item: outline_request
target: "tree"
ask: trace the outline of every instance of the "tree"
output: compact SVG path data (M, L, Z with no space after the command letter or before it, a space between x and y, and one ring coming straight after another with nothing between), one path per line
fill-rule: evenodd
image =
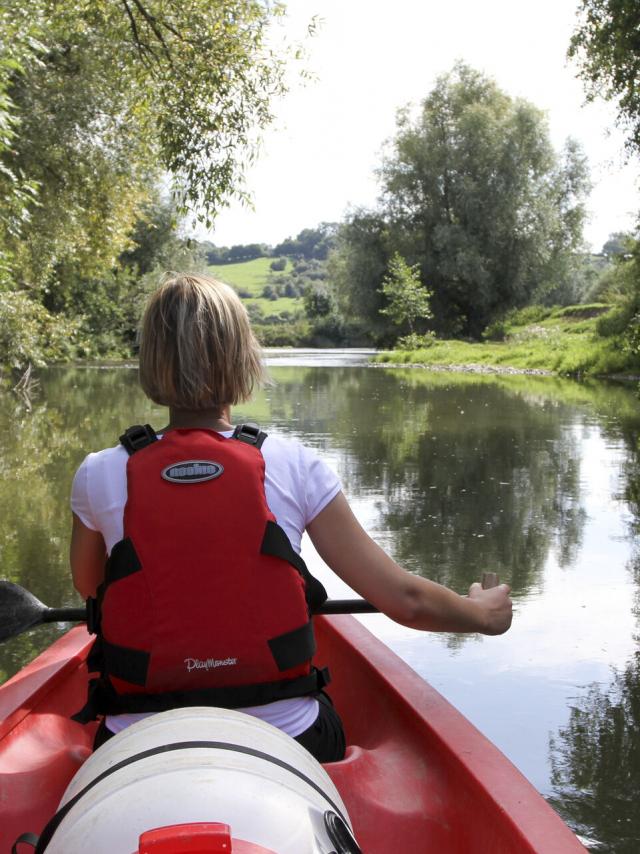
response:
M328 261L328 277L339 311L345 318L362 320L366 325L370 338L374 341L382 340L388 333L388 325L379 311L385 306L380 288L392 254L389 227L384 218L377 212L360 210L351 214L341 226L338 232L336 249L330 255Z
M580 76L586 85L588 99L593 100L597 97L603 97L617 102L619 122L628 129L628 145L635 153L640 153L640 37L640 5L634 0L581 0L580 22L571 40L568 55L578 63Z
M171 183L173 196L171 229L186 212L208 222L232 194L243 198L242 171L255 155L259 132L271 121L270 100L284 90L283 73L286 54L276 55L265 36L272 19L281 13L280 4L257 0L32 0L27 4L14 0L3 0L0 19L0 284L26 293L53 313L90 314L97 320L111 297L117 300L133 281L126 269L128 252L141 254L139 226L156 202L158 183ZM155 261L134 259L140 273ZM161 231L171 243L170 231L162 228L155 232L158 245Z
M634 243L634 238L632 234L624 232L615 232L610 234L607 240L603 245L601 253L608 258L614 258L623 257L632 251Z
M414 333L414 327L417 320L432 318L430 306L431 294L421 282L419 265L409 266L403 258L396 252L392 257L389 263L388 273L383 280L381 289L388 303L380 312L390 317L397 326L407 325L410 333Z
M29 30L10 74L7 89L18 122L8 166L39 184L38 207L32 210L32 228L22 231L20 269L25 283L50 288L46 277L55 276L59 265L83 266L82 273L95 274L97 265L107 269L125 247L128 234L159 175L169 173L179 211L199 209L201 218L209 220L231 194L242 195L241 170L255 154L256 131L270 122L270 98L283 90L283 59L273 55L265 42L265 30L278 8L255 0L119 0L36 0L29 4L5 0L0 18L0 40L9 41L15 31Z
M640 18L640 5L634 0L582 0L580 22L571 40L568 53L578 64L580 76L585 84L589 101L600 97L617 102L618 121L628 132L627 144L631 153L640 154ZM623 255L616 251L610 240L604 245L603 252L612 251L618 261L604 285L611 291L617 291L622 298L617 313L618 325L629 323L624 334L628 344L637 352L640 347L640 241L636 238L621 241L624 235L612 235L625 249Z
M273 255L285 255L307 259L326 260L335 243L335 236L338 228L337 224L324 222L312 229L304 229L294 238L289 238L274 247Z
M544 114L528 102L507 96L490 78L460 63L450 73L440 77L415 119L407 108L398 113L397 132L379 172L383 188L383 214L388 226L393 247L419 266L433 293L432 307L438 327L476 337L496 314L558 289L570 275L571 257L580 244L588 179L586 161L577 143L568 140L561 159L551 146Z

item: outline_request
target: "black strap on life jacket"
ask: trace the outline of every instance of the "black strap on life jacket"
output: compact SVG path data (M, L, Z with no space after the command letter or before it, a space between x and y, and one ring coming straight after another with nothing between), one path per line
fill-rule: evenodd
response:
M140 450L158 440L157 434L149 424L143 425L134 425L128 428L118 439L130 455ZM259 426L251 421L235 427L231 438L235 439L254 446L259 450L267 436L265 432L260 430Z
M149 694L118 694L108 680L103 677L90 680L87 703L72 719L83 724L96 719L101 715L116 715L130 713L154 713L182 707L207 706L234 709L262 705L279 700L315 695L328 685L331 679L328 668L320 669L313 667L309 675L276 682L202 689L191 691L178 691ZM95 644L102 643L99 638Z
M143 425L135 425L128 428L118 439L130 455L154 442L158 440L157 434L149 424Z
M254 446L260 449L267 436L266 432L261 431L257 424L250 422L236 426L231 438L235 439Z

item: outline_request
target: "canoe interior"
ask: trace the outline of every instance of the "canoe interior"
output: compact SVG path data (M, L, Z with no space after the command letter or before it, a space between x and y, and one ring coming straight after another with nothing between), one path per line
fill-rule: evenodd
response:
M333 679L329 690L344 720L349 745L346 760L325 766L343 796L364 854L439 852L443 854L507 854L533 852L557 854L586 851L569 829L509 761L444 699L354 619L349 615L316 618L319 664L330 663ZM71 721L69 716L83 705L86 688L86 655L91 642L83 627L71 631L0 688L0 852L9 851L18 834L27 831L39 832L56 808L67 782L90 753L95 725L82 726Z

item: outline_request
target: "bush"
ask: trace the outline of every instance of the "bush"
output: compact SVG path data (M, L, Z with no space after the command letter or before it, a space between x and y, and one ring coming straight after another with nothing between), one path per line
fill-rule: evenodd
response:
M509 326L524 326L530 324L539 322L549 317L552 313L553 309L549 307L540 305L530 305L520 309L515 309L507 313L504 320Z
M81 319L71 320L61 315L52 315L40 304L33 301L23 292L8 292L0 292L0 363L5 373L23 372L30 364L36 367L44 366L48 362L62 361L75 357L82 344L80 337Z
M271 270L276 272L285 270L287 263L287 257L281 257L271 262L270 267Z
M264 321L264 310L262 306L258 303L250 303L247 307L247 311L252 324L259 323Z
M604 338L623 334L627 328L634 314L633 306L623 304L613 308L599 318L596 323L596 334Z
M504 318L501 318L494 321L486 327L482 334L484 340L497 342L504 341L507 336L507 326Z
M424 334L411 333L398 339L396 347L401 350L412 351L429 348L436 342L436 336L434 332L428 332Z
M264 324L257 324L252 327L260 343L264 347L277 347L302 346L308 344L309 328L307 323L298 321L294 323Z
M601 316L611 307L607 304L603 303L592 303L590 304L570 305L554 311L553 314L554 317L563 317L587 319Z

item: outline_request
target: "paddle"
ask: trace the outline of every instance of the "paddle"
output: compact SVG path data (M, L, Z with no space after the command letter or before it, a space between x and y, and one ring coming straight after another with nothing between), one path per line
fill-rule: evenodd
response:
M0 580L0 642L10 639L33 627L46 623L57 622L86 622L86 607L73 607L49 608L28 591L18 585L8 581ZM315 613L323 614L370 613L378 610L363 599L329 599L319 607Z
M81 622L86 620L86 607L49 608L28 591L18 585L8 581L0 580L0 642L16 636L33 627L44 623L64 621Z
M0 580L0 642L13 638L33 627L46 623L57 622L86 622L86 607L73 607L49 608L28 591L16 584L5 580ZM353 614L374 613L379 610L364 599L328 599L313 613L330 615L337 614ZM482 587L486 589L497 586L499 582L497 574L489 572L482 575Z

